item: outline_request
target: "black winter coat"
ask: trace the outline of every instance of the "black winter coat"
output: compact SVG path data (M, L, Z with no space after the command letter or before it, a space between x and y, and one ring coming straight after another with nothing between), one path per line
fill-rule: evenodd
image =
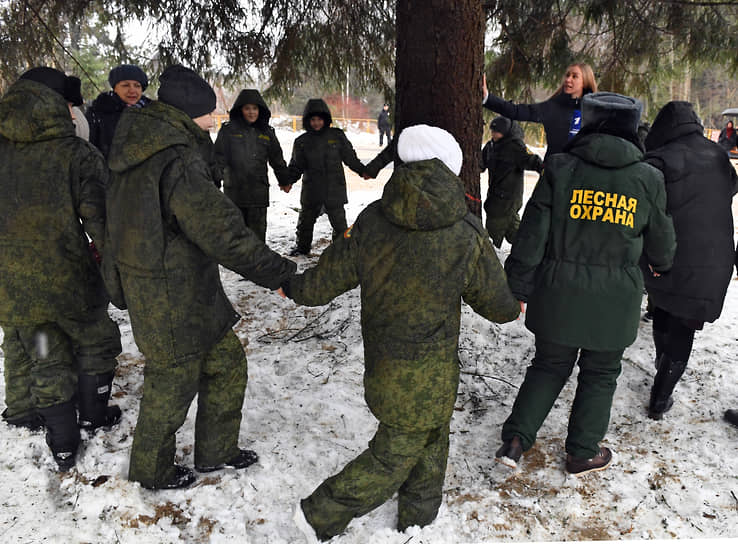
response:
M547 142L547 150L544 160L553 154L562 152L563 148L569 140L569 132L572 122L572 118L577 111L581 117L581 98L575 99L564 93L562 93L542 102L531 104L517 104L490 94L484 103L484 107L512 120L536 122L543 124Z
M645 142L647 151L646 160L663 172L667 196L667 211L672 216L677 238L677 250L671 272L657 279L645 273L647 290L654 304L676 316L686 319L711 322L719 317L730 280L736 255L733 239L732 197L738 189L738 177L724 150L717 144L704 137L702 125L688 102L671 102L664 107L658 115Z
M365 168L362 162L357 158L354 148L341 129L331 127L332 119L328 105L321 99L310 99L307 104L303 116L303 127L307 132L298 137L294 143L292 156L289 167L292 183L302 176L301 206L309 206L324 205L328 207L336 207L348 202L343 163L359 175L363 175ZM312 116L322 116L325 122L324 127L319 131L312 130L309 121Z
M108 158L115 130L122 112L128 107L124 101L113 91L109 91L99 95L93 102L86 112L86 116L89 126L89 141L99 149L106 159ZM138 103L134 107L143 107L152 101L147 97L143 95Z
M271 113L259 92L253 89L245 89L239 95L230 112L230 121L222 126L215 143L215 159L222 176L225 194L239 207L267 207L269 203L269 183L267 163L271 165L280 185L289 185L289 171L274 129L269 124ZM256 104L259 108L259 118L252 124L244 119L241 109L244 104Z

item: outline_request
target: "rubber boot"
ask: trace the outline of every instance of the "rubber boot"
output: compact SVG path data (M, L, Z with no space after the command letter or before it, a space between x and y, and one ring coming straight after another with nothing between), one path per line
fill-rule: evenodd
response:
M672 393L679 380L686 369L687 363L679 361L672 361L666 353L662 353L660 358L657 372L651 392L648 413L648 417L652 419L658 420L662 419L664 413L668 411L673 405Z
M92 431L101 427L108 428L118 423L121 418L121 409L117 406L108 406L108 401L110 397L114 371L95 375L80 374L78 378L78 392L79 426L85 430Z
M77 423L77 414L73 403L70 401L37 410L43 420L46 428L46 441L61 472L65 472L74 466L76 453L80 440L80 435Z

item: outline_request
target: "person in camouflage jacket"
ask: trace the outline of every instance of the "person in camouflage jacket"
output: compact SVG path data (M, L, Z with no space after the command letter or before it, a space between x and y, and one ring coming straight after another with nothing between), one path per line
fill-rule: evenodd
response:
M295 140L291 160L289 166L292 184L302 176L301 205L297 228L296 247L292 254L309 254L312 242L314 225L318 217L325 211L332 226L334 239L341 235L347 228L344 206L348 202L343 163L359 175L364 175L364 165L357 157L353 147L342 130L331 126L332 116L326 103L321 99L310 99L305 106L303 116L303 127L306 132Z
M523 130L518 123L501 116L491 120L492 139L482 149L482 170L487 169L489 173L489 185L484 207L486 218L485 226L496 247L500 248L504 238L513 245L520 221L517 211L523 206L524 170L534 170L540 173L543 168L543 162L538 156L529 152L524 142Z
M0 101L0 287L0 320L4 333L3 343L7 407L3 416L9 424L36 427L38 413L47 429L47 441L60 469L66 470L73 466L80 436L73 396L79 404L80 424L90 429L116 423L121 411L107 406L117 356L121 350L118 327L107 314L108 299L96 261L89 247L87 234L102 252L105 212L104 192L108 173L103 157L92 145L75 136L70 104L81 103L79 80L49 67L37 67L23 74Z
M221 286L218 263L263 286L274 289L295 271L296 265L267 248L245 224L238 208L216 188L200 149L210 137L206 130L216 99L211 86L191 70L177 65L167 68L160 77L159 99L143 109L128 109L120 118L109 159L112 177L107 200L107 254L103 264L104 277L114 304L129 311L134 337L146 360L143 394L131 454L129 478L149 488L171 488L188 486L195 478L190 468L174 465L175 433L184 421L191 401L198 395L194 456L196 468L203 472L227 466L244 468L257 460L256 453L237 447L247 375L246 359L240 342L231 328L241 317L235 312Z
M254 89L244 89L239 94L229 113L230 121L224 124L218 134L215 144L215 157L223 179L224 193L240 208L247 226L263 241L266 241L267 218L267 208L269 204L269 182L267 168L267 162L272 167L282 190L287 191L290 185L288 168L283 157L282 150L274 130L269 124L271 112L258 91Z
M396 169L385 187L382 198L368 206L349 230L324 251L316 267L290 279L283 287L286 294L298 303L312 306L323 305L345 291L361 286L361 318L365 363L364 385L366 402L380 425L368 448L336 475L325 481L296 509L296 521L304 517L320 539L327 539L342 532L353 518L364 515L399 492L399 531L413 525L425 526L434 520L441 502L448 450L448 433L459 381L458 342L462 299L483 317L499 323L516 319L521 308L507 286L505 275L479 219L467 211L462 181L457 176L461 166L461 151L453 136L440 128L420 125L405 128L399 137L398 156L406 163Z
M636 132L642 105L635 99L612 93L591 93L583 98L583 128L562 153L549 156L542 176L526 206L518 235L505 265L511 289L519 300L528 302L525 325L536 335L536 354L522 384L511 412L502 429L503 446L495 454L499 461L514 466L522 453L533 445L537 433L576 364L580 367L577 390L570 417L566 444L566 471L577 474L607 468L612 457L609 449L598 445L606 433L623 350L636 339L644 282L638 263L643 252L656 274L670 270L676 247L673 223L665 211L666 197L662 173L645 163Z

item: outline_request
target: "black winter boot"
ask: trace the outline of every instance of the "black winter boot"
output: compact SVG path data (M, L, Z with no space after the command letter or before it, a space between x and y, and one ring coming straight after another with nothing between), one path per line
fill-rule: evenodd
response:
M653 331L653 338L656 355L654 363L657 370L658 370L659 362L662 355L667 342L667 333L663 331L660 331L654 328Z
M77 415L72 401L59 404L38 410L46 428L46 441L60 470L64 473L75 465L75 457L80 440L79 429L77 425Z
M7 409L2 412L2 418L8 425L25 428L31 431L38 431L44 427L43 421L37 412L28 413L18 417L10 418L7 417Z
M673 400L671 396L675 386L686 369L687 363L679 361L672 361L667 354L662 353L651 392L648 413L648 417L655 420L661 420L664 413L668 411L673 405Z
M92 431L101 427L108 428L118 423L121 418L121 409L117 406L108 406L108 401L110 397L114 371L96 375L80 374L78 378L78 392L79 426L85 430Z

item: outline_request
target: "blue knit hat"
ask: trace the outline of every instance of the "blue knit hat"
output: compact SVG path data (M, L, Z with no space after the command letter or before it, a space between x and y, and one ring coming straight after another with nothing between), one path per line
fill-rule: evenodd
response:
M112 69L109 74L108 80L111 88L115 88L116 84L122 81L129 80L138 81L141 85L144 92L148 85L148 80L146 75L142 69L136 65L122 64Z

